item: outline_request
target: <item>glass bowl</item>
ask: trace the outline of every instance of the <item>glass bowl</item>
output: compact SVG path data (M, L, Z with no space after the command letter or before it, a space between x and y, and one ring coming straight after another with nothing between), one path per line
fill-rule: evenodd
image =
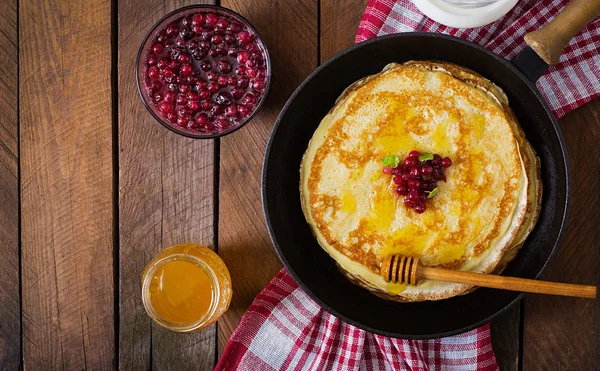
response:
M171 131L184 136L197 139L206 139L220 137L239 129L252 119L263 103L268 93L271 77L271 67L269 54L263 40L253 26L244 17L229 9L214 5L194 5L180 8L164 16L152 27L144 39L138 53L136 65L136 79L139 93L145 106L156 120ZM210 93L207 99L195 100L200 107L199 110L194 111L176 102L171 102L172 110L179 118L179 112L187 110L192 112L184 127L177 122L169 122L165 114L160 111L159 106L160 102L156 102L151 98L158 93L163 97L171 84L164 81L159 81L160 88L149 88L154 80L148 77L148 72L151 67L146 64L152 56L151 49L157 42L157 38L170 25L176 22L181 25L184 18L190 22L190 16L199 13L206 14L210 13L231 18L246 27L248 32L255 37L248 45L256 44L255 52L246 52L251 55L260 52L264 60L258 60L264 65L253 68L254 72L260 70L264 77L264 86L262 90L253 89L254 77L250 82L250 86L243 88L243 97L237 98L231 97L235 85L220 86L218 92ZM240 112L240 104L248 108L246 115L238 115L231 119L225 112L204 111L203 107L205 100L214 106L218 106L215 102L215 96L224 91L229 92L231 100L237 104L235 108ZM190 58L189 64L193 66L193 75L200 80L206 81L208 71L200 70L200 62L206 61L211 63L211 70L218 74L214 65L212 56L205 56L197 60L193 55L192 50L187 44L182 46ZM193 126L197 117L202 114L212 117L222 117L230 120L230 125L214 130L197 128ZM214 60L227 59L230 63L231 71L222 75L241 77L235 71L239 63L233 54L215 56ZM248 93L257 91L261 93L252 106L239 103L245 98ZM191 32L188 42L193 41L201 42L203 34ZM224 40L221 44L227 47L246 48L236 39L230 46ZM217 30L216 26L212 26L203 23L203 29L209 32ZM198 92L198 86L194 83L177 84L192 86L191 92ZM179 95L187 96L187 92L182 92L177 89L174 94L174 100L178 99ZM170 50L178 45L166 42L165 50ZM211 49L218 49L208 40ZM161 80L165 69L160 69ZM153 56L155 64L160 57ZM177 39L185 40L178 35ZM236 38L238 33L232 34ZM188 78L181 75L181 79Z

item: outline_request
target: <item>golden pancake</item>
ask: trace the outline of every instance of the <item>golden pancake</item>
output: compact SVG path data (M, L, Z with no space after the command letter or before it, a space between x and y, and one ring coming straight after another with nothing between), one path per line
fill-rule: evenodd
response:
M541 183L539 179L539 161L508 105L508 100L500 88L472 71L448 63L425 61L412 61L402 64L390 64L380 73L364 78L347 88L316 130L302 159L300 188L303 211L319 243L330 255L349 279L383 297L400 301L439 300L466 292L473 288L467 285L424 280L413 286L386 283L379 273L380 263L385 256L392 254L419 257L423 264L484 273L499 272L516 254L537 220L541 199ZM421 215L406 207L396 193L391 177L383 173L382 159L389 154L404 158L412 150L449 156L454 164L446 170L447 181L438 183L439 193L427 203L427 210Z

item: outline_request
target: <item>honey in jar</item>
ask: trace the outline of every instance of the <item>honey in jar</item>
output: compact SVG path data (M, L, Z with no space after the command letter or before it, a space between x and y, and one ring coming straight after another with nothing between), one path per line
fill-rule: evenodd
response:
M216 253L204 246L192 243L182 243L168 248L159 253L147 266L142 275L142 300L147 313L160 325L173 331L186 332L200 330L213 324L228 308L232 293L230 276L226 266Z

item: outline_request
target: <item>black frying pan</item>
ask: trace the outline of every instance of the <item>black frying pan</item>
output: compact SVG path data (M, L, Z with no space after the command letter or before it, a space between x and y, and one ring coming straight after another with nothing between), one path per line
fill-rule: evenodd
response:
M324 63L301 84L285 105L277 120L268 145L263 170L263 204L268 228L277 251L284 265L308 295L325 309L346 322L369 331L386 336L416 339L448 336L480 326L516 302L523 294L508 291L481 289L469 294L435 302L400 303L384 300L354 285L339 272L334 262L321 248L313 236L301 210L299 188L299 169L302 156L316 128L345 88L365 76L379 72L387 63L414 60L438 60L450 62L470 68L499 85L507 95L515 115L541 160L544 191L541 214L537 225L516 257L502 274L527 278L537 278L547 264L560 242L566 222L570 196L570 177L565 145L557 121L533 84L549 66L528 47L512 63L477 45L454 37L430 33L403 33L379 37L350 47ZM558 18L544 29L549 31L561 24ZM581 20L571 36L590 20ZM569 16L568 10L561 15L563 19ZM539 49L536 44L528 39L529 44ZM558 56L544 55L550 60Z

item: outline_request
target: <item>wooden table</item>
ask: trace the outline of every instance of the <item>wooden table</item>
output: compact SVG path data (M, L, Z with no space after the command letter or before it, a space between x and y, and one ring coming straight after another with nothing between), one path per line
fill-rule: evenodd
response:
M273 64L272 86L263 109L247 127L219 140L192 140L173 134L155 122L143 106L136 90L134 64L139 46L148 29L165 13L194 1L176 0L95 0L5 0L0 3L0 195L0 364L2 369L113 369L211 369L253 298L281 267L266 231L260 200L260 170L266 143L277 114L296 86L323 61L351 44L366 0L223 0L221 4L246 16L258 29L269 46ZM591 370L600 367L599 302L576 299L532 295L493 322L494 347L503 369ZM145 314L140 297L140 272L161 248L183 241L200 242L216 249L231 270L235 292L230 309L217 325L195 334L179 334L162 330ZM545 279L597 285L600 278L600 196L600 100L596 100L561 119L573 172L573 201L565 241L545 273Z

